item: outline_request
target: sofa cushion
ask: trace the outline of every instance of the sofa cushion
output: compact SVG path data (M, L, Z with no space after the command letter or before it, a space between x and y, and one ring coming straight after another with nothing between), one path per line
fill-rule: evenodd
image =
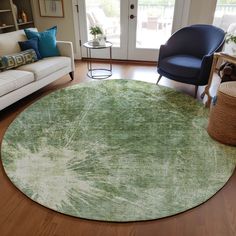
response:
M3 66L2 70L6 70L18 67L22 65L28 64L34 62L38 60L37 57L36 53L34 49L30 49L18 53L4 56L3 55L1 59Z
M38 60L39 59L43 59L42 58L39 51L38 46L38 38L32 38L32 39L20 42L18 42L19 45L22 51L30 49L34 49L37 55Z
M27 40L26 36L24 32L24 30L19 30L13 32L1 34L0 41L0 56L7 55L15 53L22 51L21 50L17 42L19 41L23 41Z
M39 49L40 55L44 58L46 57L59 56L60 54L56 44L56 41L57 27L55 26L43 32L37 32L33 30L29 29L26 29L24 30L26 35L28 39L36 38L36 36L39 40Z
M35 79L35 80L39 80L57 71L66 67L71 66L71 58L67 57L63 57L59 56L60 57L53 57L45 58L34 63L22 66L17 68L17 70L29 71L30 72L34 73Z
M30 83L34 81L34 77L33 73L25 71L13 70L9 70L0 73L0 96L2 96L13 91Z

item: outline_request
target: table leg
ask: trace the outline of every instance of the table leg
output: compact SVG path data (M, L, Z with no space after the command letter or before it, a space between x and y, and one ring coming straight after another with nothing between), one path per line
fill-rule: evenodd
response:
M205 94L206 96L207 94L207 100L205 104L205 107L210 107L211 102L212 98L209 91L211 86L212 81L214 72L215 70L218 59L218 56L215 55L213 58L213 62L212 63L210 75L209 80L204 92L201 96L203 99Z
M91 78L93 78L93 74L92 63L92 55L90 47L88 50L89 56L88 54L89 59L88 63L89 63L88 73L90 73Z
M112 47L110 47L110 71L112 74Z

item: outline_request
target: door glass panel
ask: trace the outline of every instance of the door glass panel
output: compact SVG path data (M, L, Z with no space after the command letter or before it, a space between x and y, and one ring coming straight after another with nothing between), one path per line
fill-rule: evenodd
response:
M236 0L218 0L217 3L214 18L213 25L217 26L227 31L228 28L231 23L235 23L236 21Z
M137 22L136 45L137 48L159 48L161 44L165 43L171 34L174 11L175 0L164 0L160 1L152 0L139 0L138 3Z
M88 35L87 35L89 40L92 40L92 36L89 32L89 28L92 26L100 26L107 40L113 43L113 46L118 47L120 47L120 0L87 0L85 1L86 5L87 29Z

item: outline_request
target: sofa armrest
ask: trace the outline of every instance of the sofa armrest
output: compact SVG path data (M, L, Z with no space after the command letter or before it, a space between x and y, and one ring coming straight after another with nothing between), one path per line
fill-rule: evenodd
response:
M72 63L71 65L72 71L75 71L74 57L73 46L72 42L66 41L57 41L57 46L62 57L63 56L70 57L71 59L71 63Z

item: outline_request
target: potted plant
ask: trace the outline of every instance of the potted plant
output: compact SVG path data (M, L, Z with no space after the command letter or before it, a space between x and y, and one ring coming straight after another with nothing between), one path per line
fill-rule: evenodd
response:
M232 54L233 55L235 56L236 54L236 35L234 34L227 34L226 37L226 43L229 44L230 44L230 46Z
M97 36L100 35L102 35L103 34L102 29L98 26L91 26L90 29L90 34L93 35L93 39L92 44L95 46L99 46L99 40Z

